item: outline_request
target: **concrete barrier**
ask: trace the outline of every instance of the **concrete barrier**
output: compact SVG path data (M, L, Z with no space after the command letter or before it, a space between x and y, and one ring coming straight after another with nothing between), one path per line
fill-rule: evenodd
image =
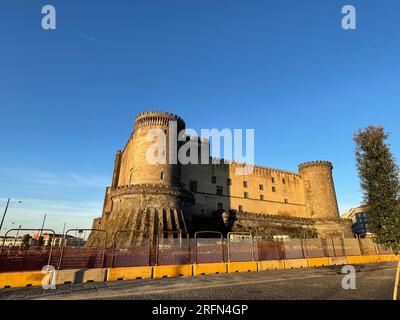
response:
M199 275L214 274L227 273L227 264L225 263L208 263L204 264L194 264L193 267L193 274L195 275Z
M374 263L381 262L381 259L379 255L367 255L369 256L365 256L367 263Z
M248 272L257 271L258 265L257 267L257 262L250 261L252 262L229 262L228 265L228 273L243 272Z
M153 278L162 278L175 277L179 277L192 276L193 274L193 265L169 265L165 266L154 266L153 269Z
M399 256L394 254L391 255L392 260L390 261L398 261L399 260Z
M284 267L284 261L282 260L270 260L268 261L259 261L258 264L258 269L259 271L270 270L274 270L283 269Z
M118 268L98 269L88 269L56 270L56 284L94 282L124 280L133 280L137 279L188 276L206 274L258 271L280 269L284 268L289 269L336 265L374 263L396 261L399 257L391 253L383 255L354 256L342 257L297 259L243 262L215 263L188 265L151 266ZM34 286L40 286L44 284L49 284L50 276L50 272L40 271L25 271L23 272L8 272L0 273L0 288Z
M107 269L101 268L97 268L93 269L78 269L56 270L56 284L75 283L97 282L101 282L106 280L106 275Z
M314 267L329 266L329 259L327 258L308 258L308 267Z
M284 264L286 269L306 268L308 267L308 259L287 259L289 260L284 260Z
M10 272L0 273L0 288L17 287L37 286L41 286L49 283L49 278L50 272L34 271L25 271L23 272ZM47 279L44 278L47 277Z
M145 279L152 278L152 276L153 268L149 266L145 266L143 267L128 267L112 268L108 268L107 273L107 279L106 281L129 280Z
M348 260L348 264L362 264L367 263L367 260L365 256L348 256L347 259Z
M396 255L390 254L386 254L384 255L380 255L380 258L382 262L389 262L397 260L395 256Z
M329 264L330 266L341 265L346 265L348 264L348 260L347 257L329 257L328 260L329 260Z

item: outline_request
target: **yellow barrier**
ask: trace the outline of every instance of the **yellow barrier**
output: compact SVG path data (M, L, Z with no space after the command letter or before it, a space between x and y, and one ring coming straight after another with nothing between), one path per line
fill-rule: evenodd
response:
M308 267L314 267L327 266L331 265L329 263L329 258L309 258L308 261Z
M258 264L258 269L259 271L270 270L274 270L283 269L284 267L284 261L282 260L270 260L268 261L259 261Z
M100 282L105 281L106 277L106 269L100 268L96 268L92 269L76 269L56 270L56 279L55 284L76 283L96 282Z
M185 276L199 275L203 274L243 272L282 269L282 268L291 269L332 265L355 264L373 263L397 261L398 256L390 253L385 255L354 256L342 257L319 258L299 259L277 260L253 262L207 263L209 264L180 265L135 267L113 268L108 268L106 273L104 269L93 269L83 270L82 277L82 282L89 281L101 281L105 272L106 274L106 281L128 280ZM0 273L0 288L15 287L40 286L44 284L48 285L50 272L34 271L27 271L23 272L10 272ZM75 282L68 279L76 279L77 270L63 270L56 271L57 277L57 284L62 283L66 278L68 282Z
M397 260L395 255L391 254L387 254L385 255L380 255L380 258L382 262L388 262L395 261Z
M24 272L12 272L0 273L0 288L15 287L40 286L44 284L49 284L49 272L35 271L26 271Z
M328 258L329 262L330 267L331 266L340 265L344 265L348 264L348 260L347 257L330 257Z
M284 264L286 269L306 268L308 267L308 263L307 259L291 259L287 260L284 260Z
M225 263L208 263L204 264L194 264L193 267L193 274L195 275L199 275L214 274L227 273L227 264Z
M369 255L365 257L367 262L368 263L372 263L381 262L381 260L380 256L376 255Z
M229 262L228 265L228 273L242 272L246 272L257 271L257 262Z
M108 268L107 276L107 280L105 281L127 280L132 280L141 279L152 278L152 267L146 266L148 267L130 267L112 268Z
M193 275L193 271L192 269L193 265L168 265L166 266L154 266L153 269L154 270L153 274L153 278L158 278L177 277L191 276Z
M348 264L362 264L367 263L367 260L365 256L348 256L347 259L348 260Z

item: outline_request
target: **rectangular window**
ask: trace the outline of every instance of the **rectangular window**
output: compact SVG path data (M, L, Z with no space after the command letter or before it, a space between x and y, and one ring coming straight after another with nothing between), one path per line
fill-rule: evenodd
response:
M164 172L161 172L160 175L160 179L163 180L164 178Z
M245 189L246 188L248 187L248 182L247 181L243 181L243 185Z
M222 186L217 186L216 189L216 193L217 195L221 195L222 197L223 193L223 189Z
M243 206L241 205L239 205L238 210L239 212L243 212Z
M222 211L223 209L223 204L221 203L217 203L217 210Z
M275 178L273 176L271 179L272 183L275 183Z
M276 187L273 186L272 188L272 192L276 192Z
M190 191L195 192L197 192L197 181L190 181L189 184Z
M259 187L260 190L264 190L264 185L262 184L260 184Z
M248 192L244 192L244 198L248 198Z
M232 181L229 177L227 180L227 184L228 186L232 185Z
M288 202L288 199L284 199L284 201L287 205Z
M216 182L216 176L212 176L212 183L215 184Z
M264 195L260 195L260 200L264 200Z
M284 184L286 184L286 181L284 177L282 180L283 185Z

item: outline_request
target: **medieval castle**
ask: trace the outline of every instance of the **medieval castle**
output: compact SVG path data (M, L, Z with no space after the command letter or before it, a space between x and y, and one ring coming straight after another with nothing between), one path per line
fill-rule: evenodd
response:
M139 114L136 118L133 131L124 149L116 153L114 169L111 186L106 189L102 217L94 219L93 228L105 230L109 241L118 230L131 230L131 234L126 235L127 241L137 235L153 239L156 235L172 233L189 234L202 230L219 231L225 233L232 231L250 232L254 235L265 237L281 236L308 237L351 236L351 228L349 220L340 219L332 173L332 163L325 161L316 161L299 164L299 172L292 172L260 166L255 166L251 174L245 175L236 175L234 170L245 165L227 161L217 164L170 164L150 164L146 158L146 153L152 142L146 139L148 131L155 128L162 129L168 137L171 120L176 122L179 131L185 128L185 122L179 117L170 113L151 111ZM209 144L208 140L190 137L201 144ZM96 241L96 237L92 235L88 242Z

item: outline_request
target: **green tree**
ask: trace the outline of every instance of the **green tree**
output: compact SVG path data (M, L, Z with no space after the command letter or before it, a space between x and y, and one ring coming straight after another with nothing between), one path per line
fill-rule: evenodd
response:
M398 201L400 193L399 170L395 159L390 150L390 146L386 141L388 136L383 127L368 126L368 128L362 129L355 133L354 138L356 145L355 153L358 171L361 182L361 186L363 193L363 197L371 232L375 235L375 241L380 244L390 246L395 252L399 252L400 230L400 209Z

